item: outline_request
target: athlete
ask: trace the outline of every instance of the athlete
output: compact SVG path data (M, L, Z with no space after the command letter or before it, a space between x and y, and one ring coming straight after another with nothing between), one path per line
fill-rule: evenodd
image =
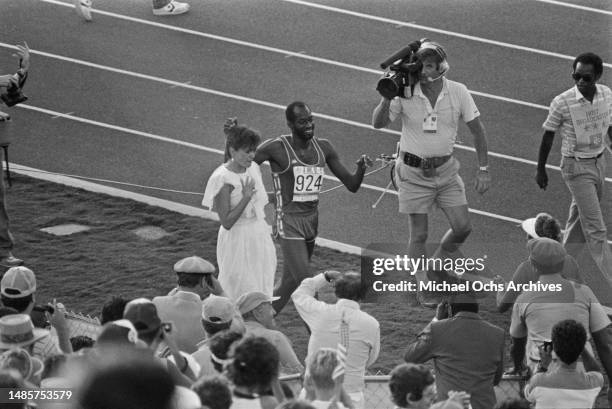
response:
M281 297L272 303L276 313L280 312L289 300L291 295L304 278L312 276L310 269L310 263L318 230L318 204L327 165L333 174L353 193L357 192L362 182L367 167L372 166L372 160L365 154L356 162L358 170L352 175L342 163L336 150L328 140L316 138L312 112L305 103L297 101L288 105L285 112L288 126L292 135L284 135L264 141L257 149L254 161L258 164L268 161L271 167L274 190L275 214L274 232L280 244L283 256L283 274L275 289L275 296ZM235 118L229 118L225 127L231 127L237 123Z

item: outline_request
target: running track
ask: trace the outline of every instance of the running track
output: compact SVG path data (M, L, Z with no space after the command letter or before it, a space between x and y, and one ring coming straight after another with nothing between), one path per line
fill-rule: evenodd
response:
M413 39L428 37L445 45L451 66L449 78L465 83L473 94L488 132L493 186L483 197L471 188L476 167L470 132L462 126L456 151L467 186L474 230L464 250L470 256L488 255L490 269L507 277L525 256L524 236L517 222L545 209L564 222L570 198L558 171L559 143L557 139L549 160L549 188L542 192L533 181L542 125L550 99L573 84L569 75L573 56L589 49L601 55L607 64L602 83L612 85L612 3L605 0L565 2L543 0L485 1L422 0L386 2L371 0L273 0L191 1L192 11L181 17L153 17L148 0L94 0L94 22L86 23L76 16L70 2L53 0L2 0L0 16L0 68L13 70L12 45L26 40L32 50L32 67L26 90L29 102L13 110L11 162L48 171L200 193L207 177L220 162L223 145L222 122L234 114L268 138L286 132L283 107L294 99L305 100L316 113L316 134L330 139L349 165L364 152L373 157L394 151L399 129L378 131L369 126L371 113L379 98L374 88L379 75L378 63ZM398 216L396 196L388 193L375 210L371 207L388 181L387 170L368 177L358 195L338 188L321 199L320 236L359 247L374 242L404 243L407 237L407 218ZM136 192L197 206L201 198L197 195L119 186ZM612 241L612 167L609 163L604 210ZM448 225L439 211L431 220L431 239L439 238ZM331 177L325 187L337 186Z

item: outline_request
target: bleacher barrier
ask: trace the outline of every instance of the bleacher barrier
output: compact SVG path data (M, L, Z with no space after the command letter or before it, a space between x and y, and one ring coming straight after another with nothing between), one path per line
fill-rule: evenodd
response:
M365 407L369 409L393 409L395 406L391 403L388 385L389 375L367 375L365 379L366 390L365 395L366 402ZM499 385L495 387L497 402L513 397L520 397L524 388L527 378L509 375L504 375ZM295 395L297 396L302 387L300 374L280 376L280 380L285 383L293 390Z
M365 407L369 409L391 409L395 407L391 402L389 394L388 383L389 379L389 375L366 375L365 380L366 389L365 394L366 402ZM70 333L70 337L81 335L85 335L95 340L101 329L100 322L98 318L70 311L66 311L66 317ZM526 383L526 378L515 376L504 375L499 385L494 388L498 402L510 397L520 397ZM297 397L302 387L301 374L281 375L280 380L289 386Z
M69 330L70 338L77 336L87 336L95 340L96 340L101 330L101 326L99 318L70 311L66 311L65 316L67 324Z

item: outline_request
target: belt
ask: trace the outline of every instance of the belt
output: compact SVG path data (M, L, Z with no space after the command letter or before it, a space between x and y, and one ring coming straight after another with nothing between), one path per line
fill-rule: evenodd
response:
M603 155L604 151L601 152L601 153L596 156L587 158L578 157L574 156L564 156L564 158L574 159L578 161L585 160L591 160L600 158Z
M425 168L436 168L442 165L448 161L451 157L451 155L436 157L422 158L416 155L412 154L408 152L402 152L401 155L403 155L403 162L407 165L412 167Z

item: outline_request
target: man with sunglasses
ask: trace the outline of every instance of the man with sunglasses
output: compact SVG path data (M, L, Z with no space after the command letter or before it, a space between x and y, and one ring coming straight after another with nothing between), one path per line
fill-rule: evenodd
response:
M541 141L536 177L536 183L544 190L549 183L545 167L556 131L560 133L562 140L561 154L562 152L561 167L562 176L572 196L563 242L569 254L577 258L586 243L590 253L605 281L612 285L612 253L607 242L607 231L600 204L605 190L605 140L610 139L612 132L610 126L612 115L612 91L607 87L597 83L603 73L603 60L593 53L583 53L574 59L572 76L576 85L553 99L548 116L543 125L545 131ZM612 291L601 291L607 298L602 303L612 304Z

